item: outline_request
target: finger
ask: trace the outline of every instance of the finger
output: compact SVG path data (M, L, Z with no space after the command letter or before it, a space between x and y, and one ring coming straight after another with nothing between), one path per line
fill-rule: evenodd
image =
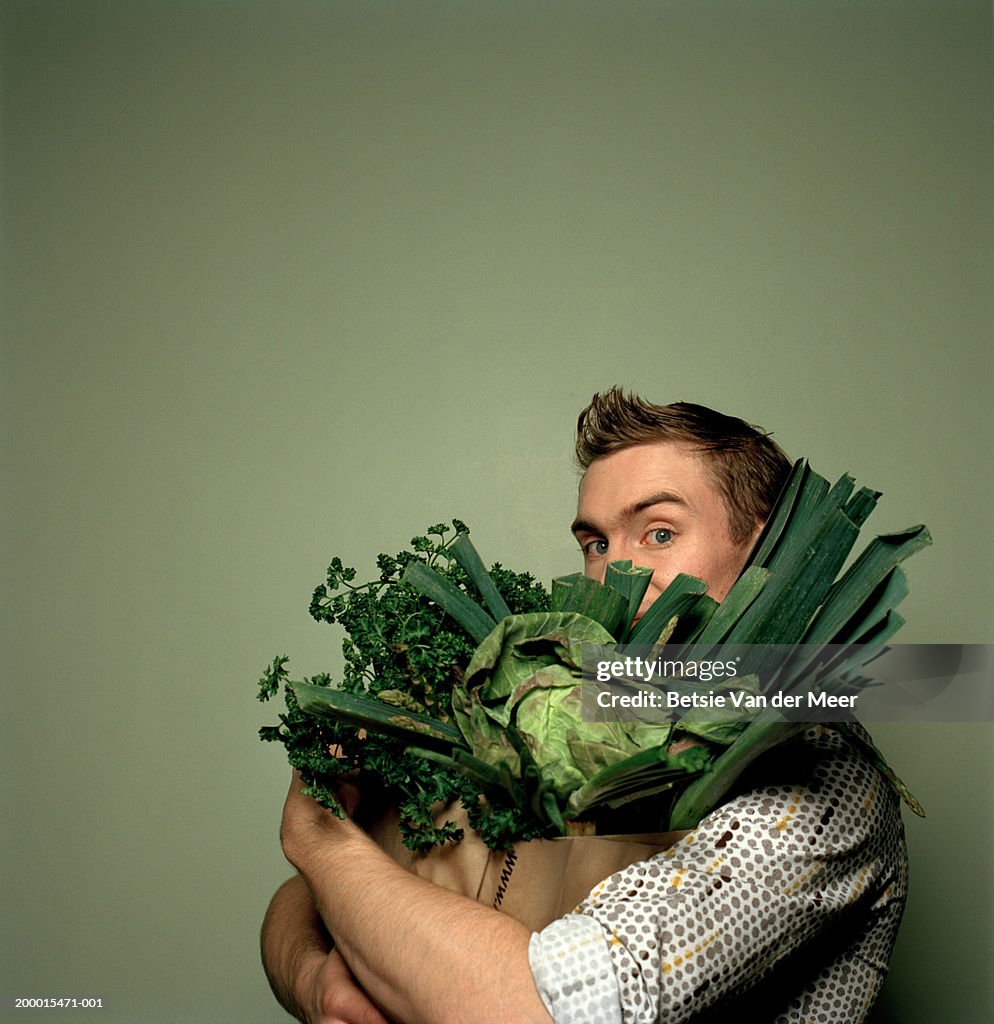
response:
M352 818L359 806L362 794L359 786L352 778L346 777L337 781L335 787L335 795L347 816Z

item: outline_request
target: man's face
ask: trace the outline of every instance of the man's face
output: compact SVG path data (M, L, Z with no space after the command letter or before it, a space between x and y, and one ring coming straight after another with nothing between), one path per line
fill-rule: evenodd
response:
M630 559L634 565L652 568L653 576L638 615L642 615L678 573L687 573L707 582L710 596L721 602L739 574L762 524L742 543L732 542L726 506L712 479L706 456L674 441L638 445L595 460L586 471L579 488L578 511L572 529L583 551L585 575L602 581L609 562Z

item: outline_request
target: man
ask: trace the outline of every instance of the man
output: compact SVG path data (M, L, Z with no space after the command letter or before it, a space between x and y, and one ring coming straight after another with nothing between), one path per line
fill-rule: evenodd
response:
M872 768L828 729L816 729L761 761L737 793L667 853L627 868L601 883L575 911L534 935L508 916L418 878L395 865L354 823L337 819L290 785L280 832L286 857L300 872L276 893L263 926L263 957L275 994L292 1013L312 1024L577 1022L686 1021L705 1011L726 1008L736 1019L861 1021L878 993L903 906L906 863L897 801ZM602 578L608 562L625 558L654 570L644 609L680 571L703 578L720 601L739 573L789 471L789 460L771 439L742 421L687 403L658 407L614 388L594 398L578 420L577 457L584 470L574 528L589 576ZM351 791L342 800L353 808L360 794Z

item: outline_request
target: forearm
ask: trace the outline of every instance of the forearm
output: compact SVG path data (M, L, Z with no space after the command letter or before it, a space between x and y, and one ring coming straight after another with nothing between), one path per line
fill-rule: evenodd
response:
M261 950L263 965L274 995L285 1009L300 1020L308 1019L308 1009L304 1004L302 980L319 969L332 948L329 936L316 909L306 882L299 874L283 884L272 898L263 922L261 934Z
M551 1021L536 990L528 963L529 930L514 919L423 880L400 868L351 822L329 822L331 841L302 843L291 857L308 883L322 919L362 987L395 1020L409 1024L527 1024Z

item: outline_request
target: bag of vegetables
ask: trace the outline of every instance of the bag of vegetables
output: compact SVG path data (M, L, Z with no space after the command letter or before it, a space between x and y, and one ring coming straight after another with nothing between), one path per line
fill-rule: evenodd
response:
M260 681L259 699L267 700L283 688L287 707L278 725L261 728L261 739L282 742L312 797L341 815L333 788L342 775L358 773L366 793L362 822L395 859L429 879L503 908L536 929L570 909L600 878L669 846L722 801L744 769L760 755L808 726L768 712L714 720L705 716L599 721L583 714L584 645L645 644L684 660L723 644L766 646L804 645L806 652L831 649L831 676L854 693L868 682L862 671L904 622L894 609L908 591L900 562L931 541L923 525L874 538L843 574L842 568L879 496L844 476L833 486L799 460L741 575L719 606L700 579L679 575L639 620L634 622L652 571L617 561L608 568L603 585L579 574L558 578L549 593L529 575L493 566L488 573L462 522L435 526L395 557L379 556L379 579L355 586L355 572L334 558L310 605L313 617L345 627L345 675L338 686L326 675L290 682L284 656L275 659ZM917 813L922 811L854 719L831 724L868 754ZM761 694L764 675L753 675L735 684Z

